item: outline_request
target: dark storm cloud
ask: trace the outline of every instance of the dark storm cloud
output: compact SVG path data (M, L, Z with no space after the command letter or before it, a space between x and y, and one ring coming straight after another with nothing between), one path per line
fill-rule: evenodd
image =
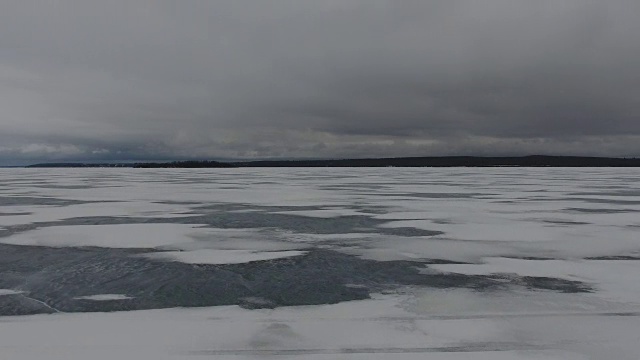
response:
M129 1L43 1L11 1L3 3L0 15L0 159L95 159L221 157L311 157L553 153L632 156L640 155L640 34L640 5L633 1L424 1L340 0L318 1Z

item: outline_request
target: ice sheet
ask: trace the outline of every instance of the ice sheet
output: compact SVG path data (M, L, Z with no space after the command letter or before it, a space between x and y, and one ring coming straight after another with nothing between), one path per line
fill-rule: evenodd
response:
M380 297L376 299L332 305L252 311L233 307L224 307L201 309L177 309L101 314L62 314L13 318L5 318L0 329L0 348L5 357L16 360L31 359L43 354L49 359L80 359L88 356L93 359L134 358L144 360L193 358L240 359L271 358L320 359L404 358L469 359L589 359L578 348L571 351L554 348L563 340L547 338L542 342L520 337L508 320L490 318L470 319L437 319L410 312L403 308L403 297ZM626 359L622 350L618 359Z
M521 288L496 291L439 290L390 284L387 295L367 301L318 306L249 311L234 306L209 309L175 309L103 314L70 314L0 318L0 354L10 359L110 359L114 358L163 359L202 358L254 359L258 358L329 359L637 359L640 305L639 271L640 243L640 169L491 168L487 169L337 169L0 169L0 243L47 246L160 247L167 259L192 263L242 262L302 254L311 248L330 249L382 261L407 260L426 271L444 271L471 274L499 273L567 279L586 283L594 287L594 293L570 294ZM66 220L83 216L102 224L117 216L141 223L117 225L71 225ZM3 302L36 301L13 290L0 290ZM420 262L431 259L454 260L469 264L426 265ZM422 236L411 229L442 230L442 235ZM179 224L182 218L201 215L194 224ZM37 230L24 225L39 223ZM20 289L9 283L1 287ZM338 223L339 229L327 229Z

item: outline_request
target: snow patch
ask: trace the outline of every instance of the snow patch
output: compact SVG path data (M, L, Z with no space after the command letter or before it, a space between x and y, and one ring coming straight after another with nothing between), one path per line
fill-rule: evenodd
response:
M57 247L72 246L76 247L87 246L119 248L150 248L194 242L195 235L206 233L206 228L195 228L196 225L172 224L125 224L123 225L86 225L46 227L9 236L0 238L1 243L16 245L23 245Z
M16 295L24 293L21 291L17 291L9 289L0 289L0 296L12 295Z

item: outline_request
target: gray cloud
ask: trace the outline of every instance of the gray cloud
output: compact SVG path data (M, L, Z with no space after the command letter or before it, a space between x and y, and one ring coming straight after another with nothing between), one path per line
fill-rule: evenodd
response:
M411 0L246 1L241 0L180 2L112 1L5 2L0 13L0 156L2 162L43 160L286 157L404 156L456 154L502 155L544 153L628 156L640 156L640 41L639 2L629 1L570 1L457 0L434 2Z

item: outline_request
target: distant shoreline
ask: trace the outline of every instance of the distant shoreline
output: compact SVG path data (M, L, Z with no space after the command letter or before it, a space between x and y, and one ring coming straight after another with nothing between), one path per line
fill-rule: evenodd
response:
M534 155L530 156L510 157L447 156L433 157L368 158L364 159L307 160L274 160L222 162L218 161L184 161L162 162L116 163L42 163L24 166L28 168L94 168L109 167L132 168L243 168L274 167L640 167L640 158L583 157L579 156L557 156Z

